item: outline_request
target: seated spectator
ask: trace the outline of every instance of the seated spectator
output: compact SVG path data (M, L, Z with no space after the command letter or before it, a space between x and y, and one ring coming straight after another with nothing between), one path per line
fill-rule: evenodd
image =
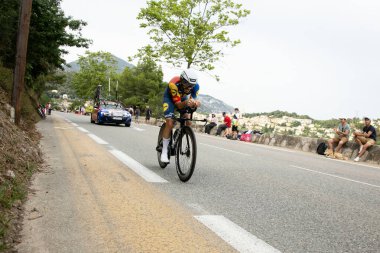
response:
M377 138L376 129L371 125L371 121L368 117L364 118L364 123L365 125L362 132L355 132L353 133L355 142L359 144L360 146L359 153L357 157L353 160L356 162L360 161L360 159L368 148L372 146L376 143L376 136Z
M229 129L231 129L231 118L225 113L227 112L223 112L223 114L222 114L224 118L224 123L219 125L217 131L216 135L221 135L221 133L224 129L225 131L224 135L223 137L227 135L228 133L229 135Z
M205 133L210 134L210 132L212 129L213 128L218 125L217 124L218 121L215 114L213 114L210 116L212 117L207 120L210 122L210 123L205 126Z
M350 131L350 127L346 120L346 118L340 118L341 123L338 126L338 128L334 128L335 134L336 132L336 137L328 141L328 145L330 152L330 153L334 153L334 147L333 149L334 144L338 144L335 150L336 153L340 153L342 147L348 140Z

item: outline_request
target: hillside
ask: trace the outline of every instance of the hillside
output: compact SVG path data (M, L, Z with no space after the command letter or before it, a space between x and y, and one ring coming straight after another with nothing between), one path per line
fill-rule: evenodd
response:
M22 217L22 203L26 198L30 179L32 175L42 163L41 152L39 148L39 144L40 134L35 130L34 121L26 116L32 117L34 113L32 110L23 116L20 127L18 127L11 122L10 117L9 94L2 89L3 85L0 79L0 138L1 136L0 147L1 152L0 159L0 251L12 252L11 248L19 239L19 231L21 227ZM31 108L27 97L23 96L23 112L29 107Z
M268 116L276 118L281 118L284 116L290 117L298 119L309 119L313 120L310 116L306 115L300 115L294 112L290 113L286 111L283 111L278 110L271 112L253 113L245 113L244 116L248 118L250 118L258 116Z
M120 73L127 67L132 68L135 66L131 64L120 58L116 56L112 55L116 61L117 63L117 72ZM79 68L78 60L71 62L67 64L69 66L64 66L64 70L68 72L78 72L80 67Z
M233 112L234 108L224 102L209 95L206 95L200 94L198 97L202 104L203 105L199 108L199 112L202 113L208 113L206 114L212 113Z

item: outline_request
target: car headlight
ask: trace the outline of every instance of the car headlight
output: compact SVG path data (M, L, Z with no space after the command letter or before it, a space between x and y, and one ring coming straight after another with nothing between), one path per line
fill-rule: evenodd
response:
M131 116L129 112L124 112L124 117L130 117Z

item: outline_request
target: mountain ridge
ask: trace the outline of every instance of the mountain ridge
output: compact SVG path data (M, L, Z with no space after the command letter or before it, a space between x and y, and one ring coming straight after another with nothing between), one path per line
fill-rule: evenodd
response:
M126 67L131 68L135 67L133 64L129 63L121 58L118 57L112 54L112 57L116 60L117 72L117 73L121 73ZM78 63L78 60L76 60L69 63L68 63L64 66L64 70L67 72L78 72L80 69L80 67Z

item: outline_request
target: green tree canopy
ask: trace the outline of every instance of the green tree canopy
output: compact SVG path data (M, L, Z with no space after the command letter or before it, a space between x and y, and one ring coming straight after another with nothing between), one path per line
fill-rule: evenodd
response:
M196 66L201 70L210 70L214 69L214 63L220 59L223 55L222 48L228 46L234 47L241 41L231 39L227 28L238 25L241 18L246 17L251 11L243 9L241 4L238 4L231 0L149 0L146 8L142 8L137 18L142 21L140 27L149 29L149 35L154 44L141 48L135 57L140 57L146 54L150 55L157 60L163 60L176 66L180 66L185 62L187 67Z
M146 105L150 107L155 115L162 111L162 99L165 86L163 82L163 75L162 70L152 58L148 57L144 57L139 61L138 65L134 68L126 68L123 72L120 77L120 94L122 97L123 102L127 105L139 106L144 109Z
M110 53L106 52L91 52L87 51L84 56L80 56L78 63L80 67L80 71L73 75L72 82L74 88L77 94L81 98L93 98L98 85L103 85L103 92L108 91L108 87L109 79L113 80L113 84L111 88L111 94L115 94L116 85L114 83L116 79L116 70L117 68L116 61Z
M28 46L27 65L27 71L26 75L29 80L28 84L31 85L31 81L41 75L47 74L62 66L65 62L62 56L67 53L61 46L78 47L87 47L90 41L81 36L81 28L87 24L83 21L74 19L65 15L60 6L61 0L33 0ZM20 1L10 0L0 0L0 61L5 67L13 69L15 62L19 9Z

